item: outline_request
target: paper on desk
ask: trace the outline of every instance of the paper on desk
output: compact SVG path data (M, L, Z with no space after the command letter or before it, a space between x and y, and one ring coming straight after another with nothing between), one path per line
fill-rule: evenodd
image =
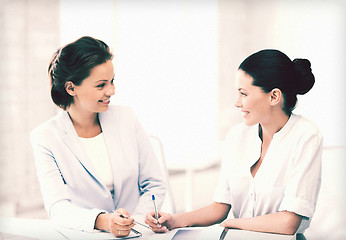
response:
M209 227L196 227L184 228L176 229L164 234L156 234L152 236L149 240L185 240L189 239L208 240L219 240L221 234L224 228L218 225L214 225ZM266 233L233 229L229 229L227 234L224 239L227 240L241 239L244 240L254 240L252 239L261 240L294 240L296 235L286 235Z
M206 227L191 227L175 229L172 230L167 233L160 234L160 233L154 235L149 238L149 240L185 240L189 239L210 240L219 240L219 238L224 228L219 226L220 225L212 225L214 226Z
M88 240L96 240L115 239L131 239L140 237L141 235L135 233L131 231L129 235L125 237L118 238L113 235L113 234L108 232L104 232L96 230L92 232L88 232L71 229L67 228L61 227L54 225L54 228L68 239L73 240L81 240L79 239Z

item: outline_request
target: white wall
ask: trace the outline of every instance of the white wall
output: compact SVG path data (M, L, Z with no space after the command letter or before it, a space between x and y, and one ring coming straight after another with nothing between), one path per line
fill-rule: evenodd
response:
M21 211L26 211L33 208L42 207L42 200L39 189L30 141L30 132L35 126L51 117L54 113L55 109L51 101L49 91L49 80L47 74L48 63L54 50L58 43L59 32L55 30L59 24L56 20L59 16L59 3L55 1L37 0L29 0L25 1L17 0L0 0L0 30L1 34L0 47L0 110L1 114L0 127L0 215L14 215Z
M60 0L60 29L56 29L61 32L60 37L61 46L67 44L84 36L91 36L97 38L106 42L109 46L113 46L115 17L114 10L114 2L116 1L110 0L87 1L83 0Z
M156 135L161 138L164 143L168 164L171 167L193 163L205 162L214 157L216 146L216 127L217 45L217 0L202 1L190 0L166 1L149 0L145 1L116 1L115 61L117 92L117 103L131 105L135 110L148 133Z

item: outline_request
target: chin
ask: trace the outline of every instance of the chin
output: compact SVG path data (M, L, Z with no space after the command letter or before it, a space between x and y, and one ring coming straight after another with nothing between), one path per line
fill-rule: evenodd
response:
M95 112L100 113L106 112L109 108L109 106L107 106L97 109L97 111Z
M259 122L244 119L243 121L245 125L250 126L252 126L258 123Z

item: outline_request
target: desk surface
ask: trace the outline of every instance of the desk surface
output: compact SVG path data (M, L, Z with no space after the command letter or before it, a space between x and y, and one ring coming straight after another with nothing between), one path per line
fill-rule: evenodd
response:
M44 239L42 240L51 239L99 239L111 239L109 234L101 233L103 234L91 233L61 228L54 226L49 220L21 218L10 218L0 217L0 230L2 239L9 239L13 240L20 239ZM140 239L147 240L174 240L195 239L218 240L223 228L216 225L203 228L188 228L176 229L164 234L156 234L146 228L138 226L134 227L143 234ZM230 229L226 235L225 240L230 239L235 239L250 240L254 239L259 240L291 240L295 239L295 236L263 233L240 230Z

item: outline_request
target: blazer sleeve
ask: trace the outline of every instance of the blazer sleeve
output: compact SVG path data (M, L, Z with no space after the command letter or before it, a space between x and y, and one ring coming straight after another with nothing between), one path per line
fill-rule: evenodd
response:
M96 218L104 210L98 209L85 209L77 206L71 203L69 192L65 183L65 181L60 171L52 150L54 140L57 136L53 130L48 125L44 125L38 127L31 132L31 142L33 150L38 179L40 184L41 191L43 198L45 207L51 220L57 225L69 228L87 231L93 231Z
M46 210L49 212L54 203L60 200L64 200L69 199L67 188L66 188L64 179L60 171L54 156L51 146L51 141L55 136L54 131L50 131L49 127L45 126L39 126L31 132L31 142L33 151L37 174L40 185L43 198Z

